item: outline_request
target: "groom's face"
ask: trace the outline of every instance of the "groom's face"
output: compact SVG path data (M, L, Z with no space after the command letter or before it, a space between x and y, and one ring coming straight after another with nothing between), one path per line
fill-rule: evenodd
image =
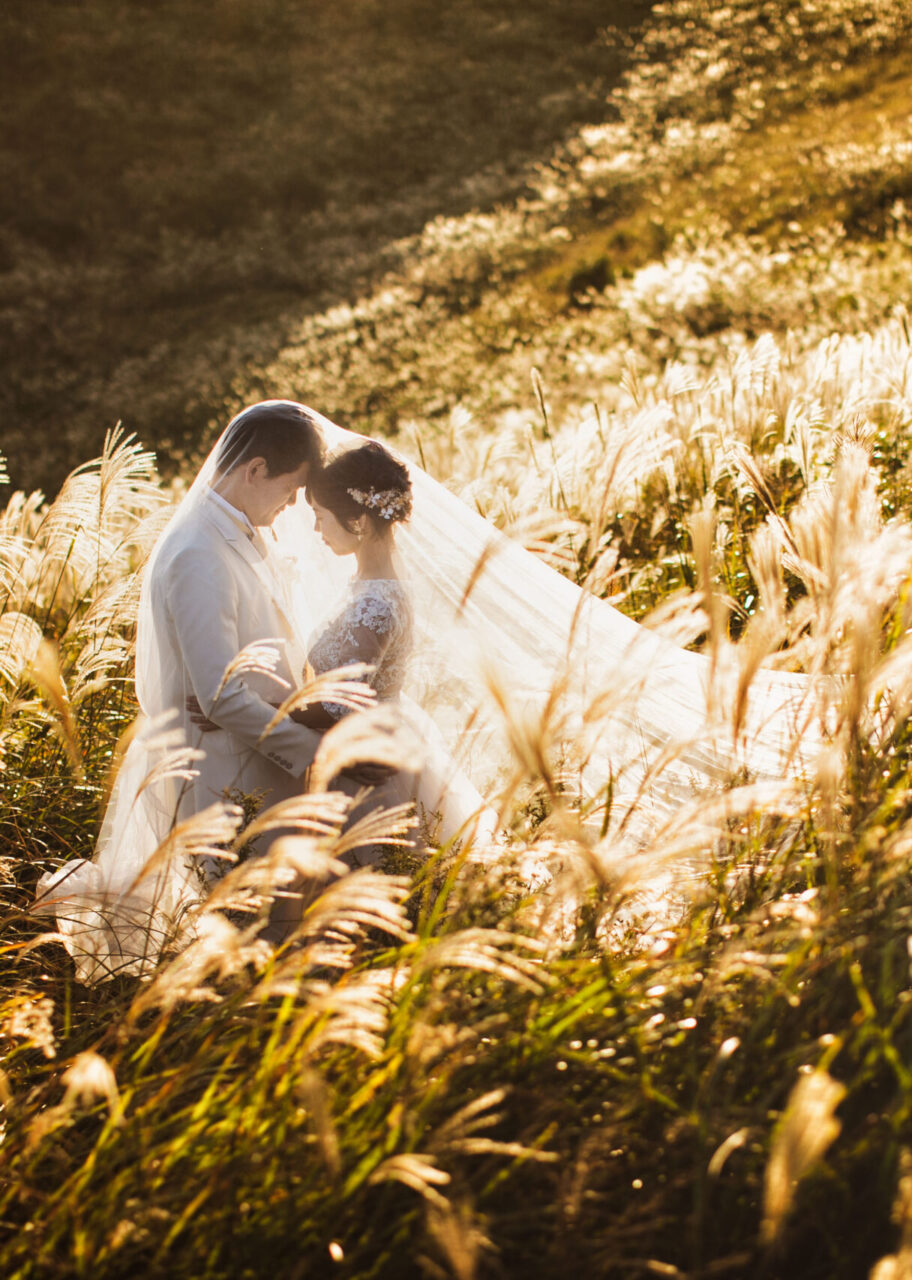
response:
M270 476L266 463L259 459L263 466L251 468L248 473L247 516L255 526L264 527L271 526L276 518L286 507L294 504L299 490L307 484L310 463L304 463L294 471Z

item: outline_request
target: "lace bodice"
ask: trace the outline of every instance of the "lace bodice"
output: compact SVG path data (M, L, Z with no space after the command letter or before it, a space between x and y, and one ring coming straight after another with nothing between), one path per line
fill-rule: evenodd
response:
M316 674L355 663L368 663L375 668L366 680L375 690L379 699L391 699L399 693L403 684L412 645L413 617L409 598L401 583L395 579L355 579L350 585L340 608L310 644L308 659ZM323 703L325 710L337 719L349 710L339 704Z

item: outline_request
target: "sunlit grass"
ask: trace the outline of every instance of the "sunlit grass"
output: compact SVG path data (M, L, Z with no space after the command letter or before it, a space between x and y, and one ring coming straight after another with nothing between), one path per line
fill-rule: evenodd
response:
M912 530L904 497L885 513L874 453L903 432L909 338L900 320L878 332L788 360L770 339L702 382L669 370L653 385L628 377L616 413L585 431L551 419L543 393L536 447L549 457L537 472L504 448L498 461L521 509L550 502L582 536L610 536L614 508L661 474L667 491L649 490L657 515L670 490L681 493L688 541L678 550L721 667L741 663L747 682L761 659L844 677L832 690L827 752L802 785L781 792L772 809L736 777L728 794L671 818L636 862L615 859L611 826L595 831L559 778L559 740L523 721L512 724L519 774L512 852L489 866L451 850L424 860L394 854L385 872L348 873L332 861L339 828L324 804L320 831L265 863L241 862L212 899L194 941L150 975L84 988L74 982L68 958L25 914L38 871L89 851L112 749L128 709L129 614L104 612L155 530L147 517L160 504L145 455L126 447L77 478L15 544L33 571L17 610L51 620L59 643L58 684L22 665L10 684L6 715L4 942L4 1263L9 1275L122 1274L232 1276L283 1263L292 1242L301 1265L319 1275L344 1261L353 1275L415 1273L425 1255L446 1275L485 1275L494 1256L543 1276L645 1258L685 1271L712 1260L748 1275L770 1248L816 1257L806 1275L849 1275L883 1251L899 1149L907 1129L909 866L907 587ZM275 951L256 936L256 905L285 874L284 858L325 878L291 944ZM744 565L759 601L737 627L711 600ZM687 892L656 897L655 873L702 849ZM81 698L71 696L82 655L103 616L108 643ZM551 871L551 886L533 890L522 863L532 857ZM628 428L647 414L654 448L636 451ZM794 450L784 487L772 460ZM77 523L87 555L69 553ZM796 406L820 405L803 427ZM656 602L676 584L654 580Z
M504 708L517 761L508 853L492 866L458 848L419 854L393 843L383 872L349 874L337 863L343 799L304 797L298 818L323 825L264 864L240 862L203 912L195 940L148 975L81 987L63 950L28 912L38 875L91 851L117 741L135 713L129 673L137 573L170 502L143 450L114 442L52 504L14 494L0 523L0 899L2 910L0 1258L9 1277L373 1276L785 1275L851 1280L909 1241L908 1149L912 1148L910 654L912 346L906 303L912 234L895 196L906 175L902 125L902 6L806 5L797 36L786 4L745 4L719 11L694 3L695 31L658 20L644 47L665 52L632 79L625 128L640 123L651 176L669 182L659 226L648 185L624 179L629 210L618 218L596 189L617 159L618 133L596 129L565 173L566 203L550 170L525 208L437 221L397 249L383 289L298 324L278 361L263 353L254 379L333 411L332 395L365 412L358 426L398 426L403 447L564 574L715 659L723 723L740 725L755 674L771 666L811 673L824 703L825 748L800 781L771 795L737 774L722 793L670 814L636 857L616 855L620 803L608 781L594 820L574 791L559 721L538 726ZM292 944L275 950L256 936L255 922L276 882L305 866L320 881ZM712 96L691 75L701 49L728 59ZM711 125L727 101L726 130L666 137L668 120ZM783 68L792 42L824 52L803 74ZM828 224L857 192L867 203L849 233ZM750 94L746 66L774 90L769 119ZM588 711L597 718L631 690L605 688Z

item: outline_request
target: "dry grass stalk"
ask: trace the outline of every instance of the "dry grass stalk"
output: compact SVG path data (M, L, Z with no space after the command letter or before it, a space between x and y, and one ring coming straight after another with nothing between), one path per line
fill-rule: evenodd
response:
M542 991L545 975L539 960L533 957L541 956L546 946L542 941L504 930L472 927L445 934L423 951L416 963L419 969L445 967L469 968L489 973L508 983L513 983L532 991ZM532 952L533 956L521 954L522 950Z
M775 1136L765 1175L763 1233L766 1240L773 1242L780 1232L792 1203L796 1188L804 1174L818 1161L840 1132L841 1124L833 1114L847 1092L822 1069L801 1076L790 1094L786 1109Z
M237 676L245 674L260 674L271 678L279 688L286 688L288 682L276 674L276 669L279 663L280 655L277 643L270 640L258 640L244 646L232 660L227 664L211 701L213 707L231 680Z
M82 752L75 718L62 673L59 652L55 645L42 637L28 667L28 675L41 691L51 713L51 723L56 734L64 747L75 775L81 780L84 776Z
M229 850L244 814L240 807L222 802L216 803L176 824L159 846L151 855L126 891L127 898L142 885L166 873L170 863L176 859L213 859L233 861L235 856Z
M352 766L368 762L394 769L415 772L420 769L422 762L421 747L395 714L388 707L378 706L357 715L344 717L323 736L310 771L310 788L315 791L326 790L336 776Z
M318 676L311 674L305 682L285 697L261 734L258 741L262 742L290 712L299 708L318 703L334 703L353 711L364 710L374 705L376 700L375 690L360 678L370 674L373 668L369 664L358 663L324 672Z

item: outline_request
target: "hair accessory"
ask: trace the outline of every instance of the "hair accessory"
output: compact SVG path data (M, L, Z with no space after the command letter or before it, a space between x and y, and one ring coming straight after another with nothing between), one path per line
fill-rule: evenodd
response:
M354 488L348 488L347 493L360 505L374 512L384 519L391 520L405 516L408 509L408 494L398 489L380 490L370 489L366 491Z

